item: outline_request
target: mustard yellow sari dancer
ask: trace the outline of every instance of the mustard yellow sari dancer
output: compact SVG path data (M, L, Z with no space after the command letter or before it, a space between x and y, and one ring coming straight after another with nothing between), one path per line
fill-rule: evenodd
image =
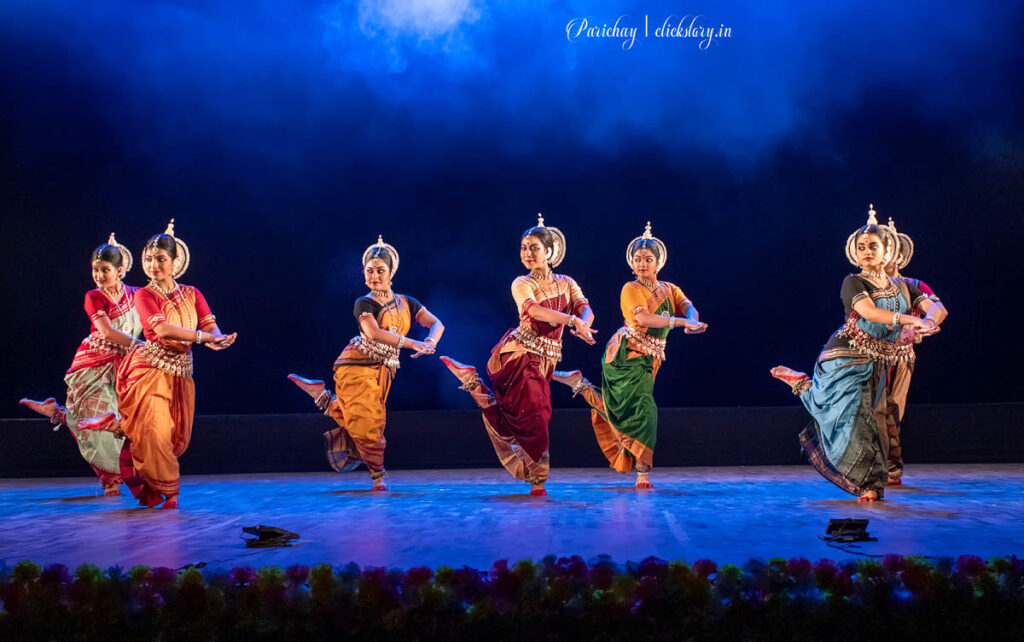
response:
M574 393L582 393L591 408L592 422L597 441L611 468L621 473L637 472L635 488L653 488L649 480L657 437L658 412L653 395L654 381L665 357L666 337L671 329L682 326L687 334L703 333L708 326L700 321L697 309L677 285L657 279L667 260L667 248L661 240L653 236L648 221L644 234L629 242L625 258L637 278L622 287L620 304L625 324L609 339L602 362L602 388L596 388L577 371L554 373L553 379L573 388Z
M363 275L370 292L356 300L353 311L361 333L349 342L334 363L334 394L326 390L324 382L291 374L287 377L313 398L316 406L337 423L336 427L324 433L328 463L338 472L352 470L362 463L367 466L374 492L387 490L384 464L386 411L386 401L399 364L400 349L404 347L414 351L413 359L422 354L433 354L444 330L444 325L413 297L393 293L392 280L399 266L399 252L380 238L363 253ZM413 321L430 330L423 342L407 337Z
M223 335L203 295L197 288L176 283L186 270L190 260L187 245L173 234L173 218L165 233L152 236L143 250L143 267L151 281L136 294L135 303L146 342L128 355L118 369L116 387L121 418L118 423L116 414L110 413L81 422L79 428L120 432L129 440L136 477L124 481L143 506L175 509L179 507L180 476L178 459L187 449L191 436L195 398L191 349L193 344L203 344L214 350L223 350L234 343L237 334Z

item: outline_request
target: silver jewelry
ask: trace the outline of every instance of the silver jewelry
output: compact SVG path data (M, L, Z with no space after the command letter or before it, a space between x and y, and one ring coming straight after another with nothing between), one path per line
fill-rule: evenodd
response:
M567 324L566 325L570 326L574 326L575 321L579 318L574 315L569 315L569 320Z
M379 299L383 301L387 301L394 298L394 293L390 289L386 291L380 290L371 290L372 295L375 299Z
M656 292L658 286L658 282L647 281L637 276L636 281L653 293Z
M883 278L887 276L884 272L875 272L866 270L862 270L861 275L870 278Z
M110 298L113 300L115 296L120 297L125 293L125 287L123 282L119 281L117 285L111 290L107 288L101 288L102 292L106 294Z
M669 324L669 330L674 329L675 323L675 317L670 315L668 316Z
M532 271L531 270L530 277L535 279L548 281L553 279L554 273L551 271L545 274Z
M202 344L201 330L196 329L196 336L195 343L198 344Z
M403 345L405 340L405 336L400 335L398 343L397 343L396 347L400 349Z
M148 286L150 287L165 298L169 298L171 294L172 294L179 289L179 285L176 281L172 281L174 284L172 288L166 290L161 288L155 280L150 280Z
M892 324L893 326L898 325L900 325L900 314L898 311L894 311Z

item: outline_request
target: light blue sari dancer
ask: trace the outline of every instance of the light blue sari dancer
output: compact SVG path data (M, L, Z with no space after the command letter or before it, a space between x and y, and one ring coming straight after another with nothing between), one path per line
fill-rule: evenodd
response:
M910 312L924 296L911 282L887 277L884 267L899 254L899 239L888 226L878 225L872 206L867 225L854 232L847 240L847 256L850 262L861 267L860 274L846 276L841 291L847 321L830 338L816 361L812 379L805 374L783 366L772 368L771 375L789 385L811 414L812 422L800 435L800 442L811 463L824 477L862 501L881 500L888 478L886 425L887 389L885 380L888 366L913 359L912 341L902 331L906 325L923 337L932 333L934 329Z

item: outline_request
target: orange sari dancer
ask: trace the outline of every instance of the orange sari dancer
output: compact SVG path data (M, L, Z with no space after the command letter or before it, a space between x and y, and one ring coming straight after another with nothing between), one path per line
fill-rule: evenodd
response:
M363 253L364 277L370 293L356 300L353 313L360 327L360 335L352 339L334 363L335 394L326 391L324 382L291 374L287 377L313 398L317 406L338 425L324 434L328 463L338 472L353 470L361 464L366 464L374 492L387 490L383 460L385 448L386 401L399 364L400 349L405 347L415 351L411 358L433 353L444 331L444 325L414 298L394 293L391 288L393 275L398 271L399 259L398 251L380 238ZM413 320L431 330L422 342L407 337Z
M195 397L192 376L191 344L204 344L214 350L224 349L234 342L236 334L225 335L220 331L205 299L198 289L175 283L188 267L189 255L187 246L173 235L173 219L165 233L151 237L143 251L143 266L151 282L137 293L135 303L142 325L146 343L129 354L118 369L116 386L121 416L120 424L112 412L80 423L81 428L122 432L129 440L136 477L124 480L141 504L152 507L162 503L164 508L177 508L180 480L178 459L188 447L191 435Z
M678 286L657 279L667 259L667 247L652 235L649 221L644 234L627 245L627 260L637 279L625 284L620 295L620 304L625 323L609 340L602 363L602 388L596 388L577 371L554 373L554 379L573 388L574 394L581 392L591 408L592 422L599 446L613 469L621 473L637 472L635 488L652 488L649 478L657 436L658 411L653 395L654 382L665 356L666 338L670 330L679 325L689 334L703 333L708 324L700 322L697 310Z
M594 315L581 289L571 277L552 273L565 256L565 236L556 228L545 226L539 214L538 225L525 231L521 237L520 257L529 274L516 278L511 287L519 314L519 326L506 333L492 352L486 368L494 391L482 383L475 368L442 356L442 360L462 383L482 411L484 424L500 462L513 477L531 483L530 495L546 495L545 485L550 467L548 425L551 417L550 382L554 368L561 358L561 336L564 328L570 325L570 332L590 345L594 344L592 324Z

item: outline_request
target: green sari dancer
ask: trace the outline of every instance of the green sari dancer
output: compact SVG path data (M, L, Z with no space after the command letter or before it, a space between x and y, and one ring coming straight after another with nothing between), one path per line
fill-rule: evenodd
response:
M627 262L637 279L624 285L619 299L625 324L609 339L602 362L602 388L598 389L585 379L579 371L554 373L552 378L573 388L574 393L582 393L589 406L596 439L611 467L621 473L637 472L635 488L653 488L649 480L657 437L657 408L653 395L654 380L665 357L666 337L671 329L680 326L689 334L703 333L708 324L700 322L697 310L678 286L657 279L667 259L667 249L662 241L652 236L649 221L643 234L627 246Z

